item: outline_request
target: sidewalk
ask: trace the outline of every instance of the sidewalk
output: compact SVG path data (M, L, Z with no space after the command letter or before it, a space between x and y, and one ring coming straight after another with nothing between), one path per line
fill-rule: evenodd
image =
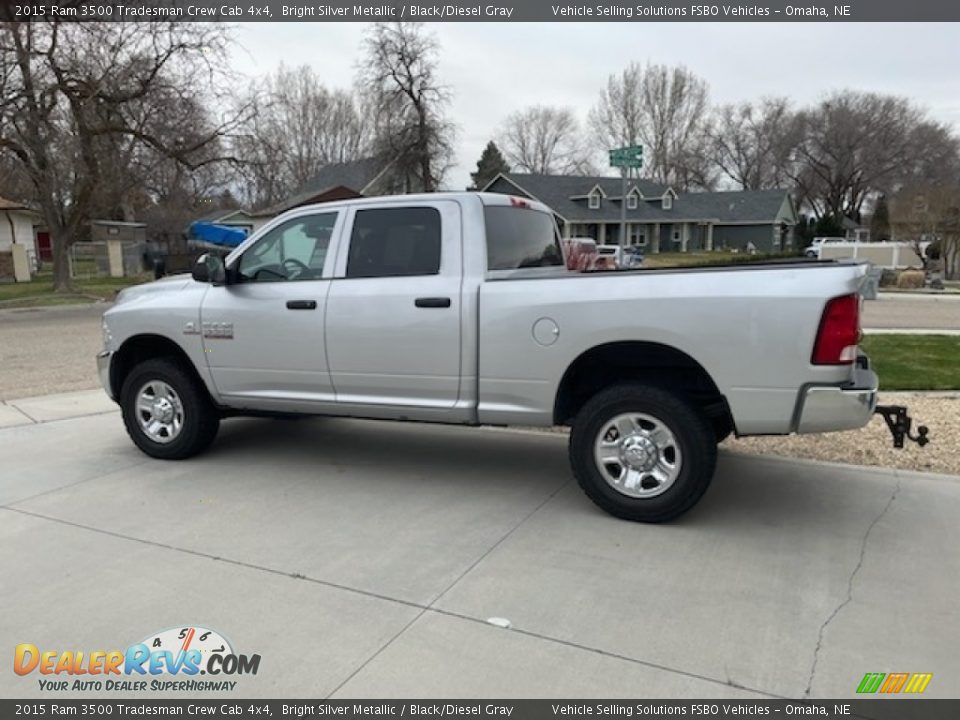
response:
M118 406L110 400L102 389L80 391L23 398L0 403L0 428L13 427L118 411Z

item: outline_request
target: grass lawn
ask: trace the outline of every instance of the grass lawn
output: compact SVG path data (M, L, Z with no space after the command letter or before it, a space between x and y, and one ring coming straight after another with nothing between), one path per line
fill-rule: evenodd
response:
M52 273L42 273L27 283L0 283L0 309L19 307L31 307L92 302L100 299L107 300L112 299L118 291L126 287L153 279L147 274L131 277L116 278L102 277L73 281L77 289L76 294L65 294L53 293Z
M879 374L881 390L960 390L960 336L928 335L866 335L860 343L862 349L870 356L874 370Z
M648 268L655 268L699 266L734 263L748 263L766 260L787 259L798 259L796 253L759 253L752 255L745 253L735 253L728 251L695 251L686 253L678 252L653 253L645 255L643 267Z

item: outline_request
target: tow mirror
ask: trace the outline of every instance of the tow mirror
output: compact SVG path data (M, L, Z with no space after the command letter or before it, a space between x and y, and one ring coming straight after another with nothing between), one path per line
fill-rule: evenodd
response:
M209 283L215 285L225 285L226 277L225 267L222 258L214 254L209 253L205 253L198 258L193 267L192 272L193 279L198 282Z

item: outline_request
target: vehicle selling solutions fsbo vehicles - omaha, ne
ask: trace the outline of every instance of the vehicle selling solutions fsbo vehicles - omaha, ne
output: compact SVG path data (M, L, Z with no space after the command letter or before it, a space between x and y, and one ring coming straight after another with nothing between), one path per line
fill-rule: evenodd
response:
M479 425L572 426L568 452L576 479L595 504L621 518L652 522L670 520L694 506L714 475L718 442L728 435L808 433L860 428L874 413L878 380L859 348L859 290L868 266L854 261L759 263L721 267L578 273L566 270L555 219L548 207L533 201L496 194L443 193L353 200L298 208L275 219L225 257L203 256L192 273L125 289L104 316L105 349L98 357L101 379L109 395L120 404L127 432L142 451L155 458L182 459L198 453L213 441L223 416L268 413L326 415Z

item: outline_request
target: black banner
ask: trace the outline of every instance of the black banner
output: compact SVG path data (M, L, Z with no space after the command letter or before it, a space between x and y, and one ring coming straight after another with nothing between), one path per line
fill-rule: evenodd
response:
M0 717L40 719L83 716L105 718L167 717L171 716L232 719L329 717L346 719L383 717L398 718L508 718L512 720L545 720L555 718L705 718L740 720L747 718L824 718L828 720L956 720L960 715L960 700L891 699L794 701L788 700L704 700L686 701L664 700L378 700L130 700L120 701L104 699L28 700L0 700Z
M788 2L784 0L769 0L712 4L682 0L663 2L633 2L626 0L587 2L565 2L561 0L495 0L491 2L474 2L470 0L412 2L400 0L236 0L230 3L219 0L45 0L34 2L4 1L6 19L25 20L41 18L80 21L175 20L189 22L227 21L232 22L322 21L326 22L391 21L462 22L705 22L871 22L960 21L960 3L950 0L841 0L835 2Z

